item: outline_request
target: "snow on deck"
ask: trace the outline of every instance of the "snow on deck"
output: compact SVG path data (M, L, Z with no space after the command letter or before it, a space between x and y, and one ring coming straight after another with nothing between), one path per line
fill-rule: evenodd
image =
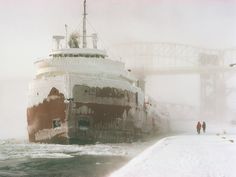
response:
M138 156L130 161L129 163L117 171L113 173L110 177L236 177L236 170L235 166L236 162L236 135L224 135L226 134L218 135L202 135L184 135L168 137L163 139L159 141L155 144L147 149Z

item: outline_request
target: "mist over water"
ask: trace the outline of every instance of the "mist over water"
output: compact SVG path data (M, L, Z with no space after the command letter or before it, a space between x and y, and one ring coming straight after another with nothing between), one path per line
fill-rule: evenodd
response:
M225 104L217 109L216 112L212 112L212 114L204 114L204 112L201 112L201 95L200 88L201 88L199 75L163 76L152 76L147 78L147 86L146 88L149 95L155 98L155 100L161 104L170 104L167 110L170 116L169 119L173 131L188 132L194 132L197 121L206 121L208 124L208 132L217 133L225 131L229 133L236 133L236 127L235 123L236 117L236 90L235 73L231 73L224 79L226 90L226 95L218 95L218 97L225 101Z
M0 139L14 138L19 139L27 139L27 121L26 114L28 98L28 86L30 79L26 79L22 78L23 79L13 79L1 80L2 86L1 84L0 91L0 108L1 106L0 112L1 128L0 135Z

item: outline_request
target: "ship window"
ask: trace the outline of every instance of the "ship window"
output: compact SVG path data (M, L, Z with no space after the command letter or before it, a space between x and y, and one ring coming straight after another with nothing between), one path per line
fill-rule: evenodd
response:
M52 124L53 129L54 128L61 127L61 123L60 119L53 119Z
M77 54L75 55L74 56L74 57L78 57L80 55Z
M69 57L73 57L73 54L69 54Z
M90 124L91 123L87 120L79 120L78 122L78 126L80 130L87 130L89 128Z

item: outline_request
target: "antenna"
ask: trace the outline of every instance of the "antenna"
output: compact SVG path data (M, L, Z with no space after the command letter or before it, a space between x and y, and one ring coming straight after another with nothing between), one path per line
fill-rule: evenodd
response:
M84 6L83 21L83 48L86 48L87 47L86 34L86 14L87 16L86 9L86 0L84 0Z
M64 40L64 36L53 36L53 38L56 42L57 46L56 49L59 49L60 47L60 42L63 38Z

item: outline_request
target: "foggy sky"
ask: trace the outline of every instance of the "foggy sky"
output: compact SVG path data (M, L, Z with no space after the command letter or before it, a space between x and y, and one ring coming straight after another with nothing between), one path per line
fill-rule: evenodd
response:
M90 25L89 30L95 29L103 43L105 48L118 43L133 41L177 42L175 43L189 44L213 48L232 48L236 47L236 0L87 0L88 8L88 20ZM27 103L27 83L33 77L34 71L33 62L39 58L47 55L52 48L52 35L58 34L65 35L64 24L69 25L69 31L81 30L82 0L7 0L0 0L0 32L1 36L0 43L0 82L5 85L0 88L0 103L1 107L0 118L0 138L5 137L23 137L26 133L26 113L25 111ZM10 93L15 93L10 96L6 96ZM21 89L16 89L18 84Z
M88 18L89 22L98 33L106 48L115 43L131 41L142 41L173 42L206 46L212 48L230 48L236 46L236 1L234 0L175 0L88 0ZM0 53L1 63L0 78L17 77L21 76L28 77L32 75L33 71L32 64L37 58L48 55L48 53L52 48L52 35L57 34L64 34L64 24L68 24L70 32L78 29L81 31L82 0L40 0L23 0L19 1L15 0L0 0L0 17L1 25L0 32L1 36L0 45L1 52Z

